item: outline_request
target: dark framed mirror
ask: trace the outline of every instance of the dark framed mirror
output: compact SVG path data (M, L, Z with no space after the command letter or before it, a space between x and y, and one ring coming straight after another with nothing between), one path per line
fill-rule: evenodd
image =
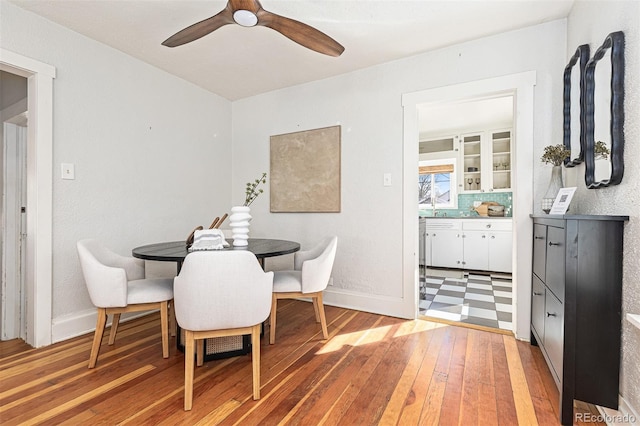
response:
M565 68L563 76L564 89L563 92L563 141L565 148L572 152L570 157L564 160L565 167L573 167L584 162L585 130L585 122L586 118L585 103L585 70L590 54L589 45L584 44L578 47L576 51Z
M593 57L586 65L585 74L585 104L586 108L585 151L585 181L587 188L594 189L619 184L622 179L624 171L623 155L624 151L624 55L624 33L620 31L609 34L602 45L598 48Z

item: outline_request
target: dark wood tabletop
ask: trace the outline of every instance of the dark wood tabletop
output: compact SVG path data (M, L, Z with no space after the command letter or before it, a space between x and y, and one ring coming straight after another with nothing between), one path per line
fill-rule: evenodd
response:
M222 250L247 250L251 252L260 260L265 258L289 254L300 250L300 244L292 241L272 239L265 239L249 238L247 247L233 247L233 240L226 240L230 245ZM188 253L185 241L173 241L146 245L134 248L132 252L133 257L139 258L145 260L183 262Z

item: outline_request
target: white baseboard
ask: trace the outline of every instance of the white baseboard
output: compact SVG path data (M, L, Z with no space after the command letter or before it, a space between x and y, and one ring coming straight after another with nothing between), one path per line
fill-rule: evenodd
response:
M389 316L410 319L414 319L415 315L410 318L406 316L406 303L403 299L384 296L373 295L350 291L329 286L325 290L323 294L323 302L328 305Z
M63 341L75 337L85 334L94 332L96 328L97 316L97 309L91 309L53 319L52 326L52 343ZM143 312L126 313L121 316L120 323L149 314L152 311L145 311ZM109 317L107 323L108 327L111 323L112 317Z
M617 411L609 408L597 406L602 418L596 420L605 423L610 426L617 426L640 425L640 417L635 409L621 396L619 396L619 408ZM595 421L596 419L591 420Z

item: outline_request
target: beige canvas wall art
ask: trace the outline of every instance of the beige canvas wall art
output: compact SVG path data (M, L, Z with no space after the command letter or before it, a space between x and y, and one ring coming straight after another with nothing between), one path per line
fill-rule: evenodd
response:
M340 176L341 126L336 126L272 136L270 140L270 212L340 212L341 203Z

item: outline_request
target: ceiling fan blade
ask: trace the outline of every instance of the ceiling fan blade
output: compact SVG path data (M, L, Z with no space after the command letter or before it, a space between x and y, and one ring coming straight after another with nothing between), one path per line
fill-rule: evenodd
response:
M209 18L192 25L178 32L163 42L162 45L169 47L174 47L182 45L198 39L208 34L225 25L234 23L232 11L228 3L227 7L217 14Z
M304 23L269 12L262 9L257 12L258 20L257 25L265 26L279 32L293 41L303 46L320 53L336 57L341 55L344 51L344 47L327 35L316 29Z

